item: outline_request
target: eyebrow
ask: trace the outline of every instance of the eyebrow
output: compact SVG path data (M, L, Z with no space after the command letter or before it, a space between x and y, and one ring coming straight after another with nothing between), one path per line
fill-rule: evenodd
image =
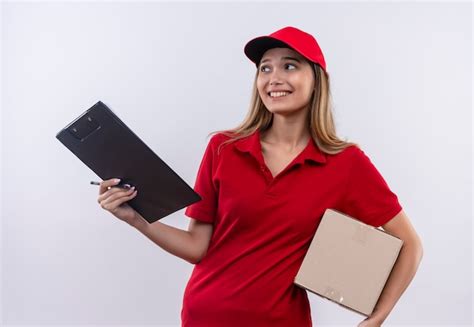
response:
M286 57L281 57L281 59L293 60L299 63L300 63L302 62L298 59L293 57L285 56ZM270 59L266 58L268 59L265 59L260 62L261 64L265 62L270 61Z

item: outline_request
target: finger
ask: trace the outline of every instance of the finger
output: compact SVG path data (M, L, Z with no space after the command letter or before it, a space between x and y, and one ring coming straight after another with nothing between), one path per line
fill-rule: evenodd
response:
M110 196L117 192L123 191L123 189L122 188L118 188L114 187L107 190L103 193L98 196L98 200L99 204L100 202L105 200Z
M132 186L129 184L118 184L120 185L116 185L108 186L107 189L115 188L122 189L128 189Z
M106 191L98 197L98 203L100 203L103 201L107 200L107 199L115 194L122 192L123 193L128 191L133 188L131 188L127 189L115 187L113 187ZM116 197L112 199L112 200L116 198Z
M109 211L113 211L118 207L124 203L134 198L137 194L137 190L134 190L131 194L124 196L107 203L103 204L103 208L109 210Z
M103 195L105 195L110 192L110 195L106 196L102 201L100 201L103 205L108 204L124 196L127 196L132 193L134 189L132 188L131 188L127 190L119 189L112 189L108 191Z
M120 179L114 178L112 179L105 180L101 182L100 181L99 194L102 194L106 192L111 186L116 185L120 182Z

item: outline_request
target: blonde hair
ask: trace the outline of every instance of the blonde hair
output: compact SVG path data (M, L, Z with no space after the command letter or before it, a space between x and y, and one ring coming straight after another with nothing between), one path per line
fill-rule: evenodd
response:
M351 145L360 146L355 143L342 140L336 135L336 130L333 117L329 79L329 75L318 65L311 62L315 79L315 89L310 100L310 105L308 113L308 120L311 136L321 151L328 154L337 154ZM238 126L232 129L211 132L208 136L219 133L231 137L219 146L218 153L221 146L238 140L246 137L258 130L264 131L271 127L273 114L267 110L262 101L258 92L257 85L257 80L259 72L257 68L253 84L253 87L249 109L247 115L242 123Z

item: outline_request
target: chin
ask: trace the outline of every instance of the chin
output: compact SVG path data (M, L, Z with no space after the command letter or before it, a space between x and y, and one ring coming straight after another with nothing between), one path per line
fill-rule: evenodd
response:
M267 108L267 110L273 114L284 115L290 115L295 113L299 111L299 109L283 108L270 108L272 109Z
M277 113L279 114L296 112L301 110L305 106L290 106L286 105L286 106L273 104L269 106L265 105L266 109L272 113Z

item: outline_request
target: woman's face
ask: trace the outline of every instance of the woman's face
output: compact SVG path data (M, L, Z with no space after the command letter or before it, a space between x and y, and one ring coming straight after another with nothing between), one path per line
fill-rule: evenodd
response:
M266 51L263 56L258 67L257 88L260 96L265 106L270 112L285 115L289 115L304 109L308 106L314 87L314 77L312 68L309 62L297 52L288 48L273 48Z

